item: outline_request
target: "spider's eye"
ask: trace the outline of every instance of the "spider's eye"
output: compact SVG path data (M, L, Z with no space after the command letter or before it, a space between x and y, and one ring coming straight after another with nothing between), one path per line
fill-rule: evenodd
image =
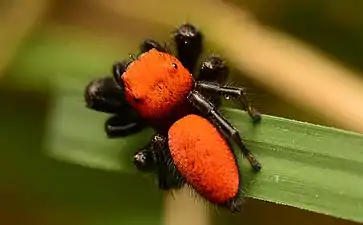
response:
M179 68L177 67L179 66L175 63L172 63L172 67L175 69Z

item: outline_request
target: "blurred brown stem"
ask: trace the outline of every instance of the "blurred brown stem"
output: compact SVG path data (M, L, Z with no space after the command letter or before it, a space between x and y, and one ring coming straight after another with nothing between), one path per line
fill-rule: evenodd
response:
M211 219L209 213L209 205L204 202L201 198L195 198L196 193L193 193L192 189L187 186L180 190L173 192L167 192L165 199L165 209L164 224L169 225L183 225L187 224L200 225L207 225L211 224Z

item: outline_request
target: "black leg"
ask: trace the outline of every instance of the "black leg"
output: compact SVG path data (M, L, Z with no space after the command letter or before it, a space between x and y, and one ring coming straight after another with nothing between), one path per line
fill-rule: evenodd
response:
M126 111L121 115L116 115L109 118L105 123L105 130L108 137L111 138L123 137L140 132L140 131L146 127L146 125L136 113L132 111Z
M238 198L234 198L227 202L225 205L232 213L240 213L241 211L241 210L243 203L243 198L241 198L241 196L236 197Z
M199 71L199 75L197 80L214 82L218 83L222 83L226 81L228 77L229 72L229 68L225 65L224 61L219 57L214 55L211 55L206 58L202 63Z
M152 39L147 39L143 41L140 47L140 52L143 53L147 52L152 49L154 48L159 51L162 52L167 52L167 49L159 44L158 42Z
M202 63L199 70L199 74L197 80L200 81L206 81L214 83L222 83L226 82L229 73L229 69L225 64L223 60L219 57L214 55L211 55L206 58ZM215 93L202 90L199 90L202 94L208 98L215 106L219 107L222 103L221 99L221 95L219 93Z
M198 92L194 90L188 95L188 99L201 113L210 118L211 121L215 126L223 135L225 137L235 142L241 150L243 154L247 159L256 173L257 172L260 171L262 166L249 150L246 147L243 143L238 131L219 113L213 105L209 102Z
M134 164L138 170L145 172L155 172L158 178L159 188L164 190L177 189L181 188L186 182L177 169L172 160L169 149L168 145L168 141L166 137L157 133L152 139L148 145L144 148L136 153L134 157Z
M129 64L133 62L135 59L133 55L130 55L130 59L128 60L124 60L120 62L116 62L112 67L112 73L116 82L122 86L121 77L122 75L126 70ZM167 52L167 49L161 46L159 43L154 40L150 39L147 39L143 41L140 46L140 54L147 52L152 49L154 48L162 52Z
M126 70L129 64L133 62L135 59L133 55L130 55L130 59L128 60L122 60L124 61L114 63L113 67L112 68L112 73L117 83L121 84L121 77L122 75ZM149 39L147 39L143 41L140 46L140 54L147 52L152 49L154 48L162 52L167 52L167 49L163 47L157 42L155 40Z
M117 84L123 87L121 79L122 74L125 72L128 66L132 61L128 61L124 60L126 61L117 62L113 64L112 69L112 73L115 80Z
M179 59L182 63L184 67L188 69L190 73L193 73L198 59L202 51L202 35L193 25L189 24L183 24L173 33L175 44L176 42L177 55Z
M116 114L116 116L112 117L106 121L105 126L105 130L109 138L126 136L130 134L138 132L146 126L142 121L140 116L133 109L124 98L124 92L123 87L116 83L113 77L103 77L105 78L100 78L93 81L86 87L85 94L86 107L93 110L112 114Z
M109 113L117 114L125 111L125 109L129 109L130 107L124 97L124 89L118 85L112 77L104 77L102 78L96 79L89 83L86 88L84 96L87 107L93 110Z
M253 120L255 122L259 122L261 119L261 114L255 109L251 106L242 88L238 87L227 86L223 86L216 84L202 81L198 81L196 84L196 89L198 90L202 90L203 92L214 93L223 96L227 99L231 99L237 102L243 109L247 111L249 115Z

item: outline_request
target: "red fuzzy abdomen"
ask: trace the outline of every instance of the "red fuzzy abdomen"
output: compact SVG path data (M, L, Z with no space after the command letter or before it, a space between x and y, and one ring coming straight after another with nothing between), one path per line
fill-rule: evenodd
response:
M201 195L213 203L218 204L222 204L236 197L239 191L239 173L235 157L229 145L214 126L205 118L195 115L188 115L179 120L170 127L169 134L169 146L172 158L177 168L192 187Z

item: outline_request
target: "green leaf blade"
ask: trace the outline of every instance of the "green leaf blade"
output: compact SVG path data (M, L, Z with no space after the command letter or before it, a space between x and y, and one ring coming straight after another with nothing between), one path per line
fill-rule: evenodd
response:
M337 217L362 222L363 218L363 172L363 135L340 130L271 116L264 115L263 122L258 127L254 128L246 114L233 109L226 110L227 115L244 136L248 147L253 151L264 166L262 171L249 183L247 195L260 199L288 205Z

